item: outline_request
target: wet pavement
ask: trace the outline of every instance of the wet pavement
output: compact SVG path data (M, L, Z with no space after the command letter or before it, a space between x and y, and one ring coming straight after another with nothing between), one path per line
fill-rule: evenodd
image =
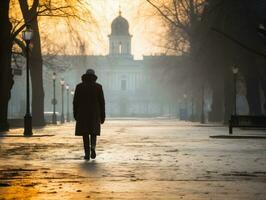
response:
M218 199L225 200L266 199L266 139L224 139L210 138L211 135L228 135L228 128L215 125L203 126L193 123L180 122L176 120L154 119L129 119L127 120L107 120L102 130L102 135L98 138L97 155L96 160L84 161L83 145L80 137L74 137L74 123L55 126L48 126L43 129L34 129L34 137L26 138L22 136L23 129L13 129L7 134L0 134L0 199L112 199ZM235 129L234 135L266 135L266 132Z

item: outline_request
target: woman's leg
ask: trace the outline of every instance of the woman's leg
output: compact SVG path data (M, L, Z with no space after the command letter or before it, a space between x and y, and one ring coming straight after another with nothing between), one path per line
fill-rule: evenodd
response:
M90 158L90 140L89 135L85 135L84 137L83 135L83 140L85 155L85 157Z
M91 147L92 149L96 149L97 135L91 135Z
M96 149L97 135L91 135L91 158L94 159L96 158L96 153L95 149Z

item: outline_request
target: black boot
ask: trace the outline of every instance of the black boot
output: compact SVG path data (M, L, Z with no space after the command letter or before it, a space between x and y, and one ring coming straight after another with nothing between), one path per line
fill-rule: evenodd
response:
M86 160L90 160L90 148L86 148L85 150L85 154L84 159Z
M91 158L94 159L96 158L96 153L95 148L91 148Z
M90 155L87 155L87 153L84 157L85 160L90 160Z

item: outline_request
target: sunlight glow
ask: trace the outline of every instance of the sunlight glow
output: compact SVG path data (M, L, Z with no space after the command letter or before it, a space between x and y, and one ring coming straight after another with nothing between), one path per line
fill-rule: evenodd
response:
M119 12L119 7L121 8L122 16L128 20L130 27L130 34L134 35L132 36L132 53L137 60L143 56L141 55L149 55L153 53L157 53L161 51L161 48L157 47L159 46L158 36L161 35L162 30L154 18L148 16L147 12L150 8L146 2L142 0L104 0L98 0L94 1L88 1L92 7L93 13L99 25L99 27L102 33L101 34L103 40L101 45L93 46L93 51L97 54L108 54L108 40L107 36L111 30L111 24L114 18L118 16Z
M67 28L63 18L50 18L44 17L40 20L41 34L43 38L42 43L43 51L44 55L48 53L53 54L76 54L99 55L104 55L108 54L109 47L108 44L108 36L111 31L111 23L119 14L119 5L121 9L122 16L128 20L129 24L129 31L132 36L132 53L136 59L141 59L143 55L149 55L162 52L162 49L158 46L162 37L162 27L156 18L148 14L150 7L144 0L121 0L119 3L119 0L87 0L88 5L93 17L97 24L93 25L88 23L84 23L77 21L73 21L72 24L75 33ZM72 36L77 33L80 35L80 40L85 46L75 45L77 43ZM52 51L57 48L56 52Z

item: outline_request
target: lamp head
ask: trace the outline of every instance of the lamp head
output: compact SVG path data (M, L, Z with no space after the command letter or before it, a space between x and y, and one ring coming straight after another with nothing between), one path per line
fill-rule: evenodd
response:
M33 30L29 27L31 26L27 25L26 28L22 33L22 37L25 41L29 41L32 40L33 36Z
M55 80L56 80L56 73L54 72L52 76L52 79Z
M69 90L69 86L70 85L66 84L66 90Z
M234 66L233 65L232 72L233 70L233 74L237 74L239 70L238 67Z
M65 82L64 78L63 77L60 81L60 83L63 87L65 83Z

